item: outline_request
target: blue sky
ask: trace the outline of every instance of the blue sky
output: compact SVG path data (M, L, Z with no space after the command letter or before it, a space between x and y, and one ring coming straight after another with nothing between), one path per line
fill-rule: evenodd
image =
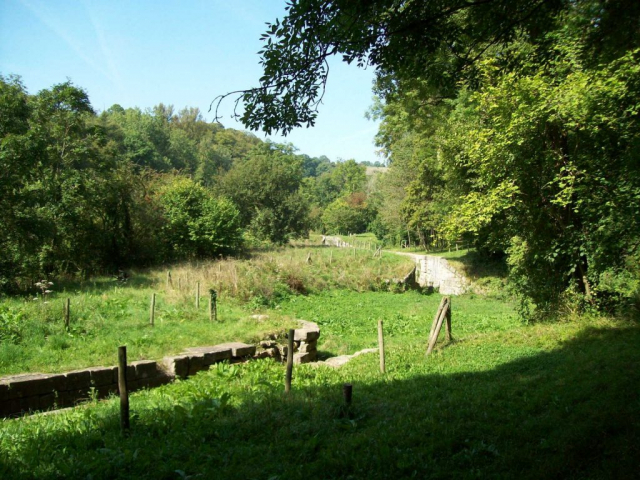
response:
M187 106L199 107L208 121L214 116L206 111L214 97L229 91L255 86L261 74L257 52L261 48L260 35L265 29L265 23L284 15L284 0L187 0L106 0L102 1L76 0L0 0L0 74L19 74L31 94L69 79L87 91L95 109L104 110L116 102L124 107L149 108L159 103L172 104L177 110ZM301 152L313 156L326 155L333 160L354 158L359 161L378 161L373 140L378 124L363 118L372 101L371 86L375 72L347 65L336 59L331 64L330 76L324 101L315 128L294 130L287 138L271 136L274 141L292 142ZM227 100L222 109L222 123L227 127L245 129L229 117L234 102ZM262 139L263 134L255 132Z

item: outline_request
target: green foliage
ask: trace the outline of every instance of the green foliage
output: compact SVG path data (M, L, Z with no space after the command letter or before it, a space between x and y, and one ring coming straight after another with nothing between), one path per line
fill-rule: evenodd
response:
M32 289L34 281L45 276L69 276L111 272L134 265L141 266L182 259L233 253L238 250L244 229L250 229L255 237L282 243L292 236L305 235L308 228L307 202L298 193L304 160L310 175L319 174L330 169L327 157L316 159L295 155L292 146L268 146L249 133L226 129L219 124L205 122L198 109L186 108L176 113L172 106L160 104L148 111L114 105L98 116L93 112L86 92L68 82L29 96L18 77L0 77L0 167L5 173L0 180L0 292L23 292ZM233 166L237 166L232 176L253 177L253 183L237 197L238 207L227 198L214 198L208 190L221 185L221 179ZM254 192L259 193L258 212L253 201Z
M155 359L178 352L187 347L233 341L258 341L274 331L284 331L294 317L283 315L278 307L292 299L337 288L356 292L384 290L384 278L404 276L412 267L411 259L386 254L384 259L375 259L367 252L357 252L356 258L346 249L313 248L278 248L255 254L249 259L199 260L197 265L185 263L171 265L172 282L167 284L167 268L144 271L131 271L129 281L121 284L112 277L96 277L82 282L56 281L55 291L44 300L37 298L3 297L0 301L0 375L34 372L56 372L96 365L109 365L115 362L114 353L119 345L129 344L131 357L137 359ZM202 296L211 287L218 293L218 323L212 325L206 312L206 302L202 297L199 310L194 307L195 282L200 282ZM70 298L71 308L70 331L65 330L62 312L64 298ZM149 299L152 293L157 293L154 327L149 327ZM256 311L263 312L267 308L274 308L267 321L257 322L249 316ZM306 262L311 253L311 263Z
M347 197L339 198L326 207L322 215L322 221L324 229L327 233L361 233L366 230L372 218L373 214L362 193L358 194L357 193Z
M0 344L14 344L20 342L22 335L22 322L24 321L25 317L24 313L18 309L13 308L8 305L0 304Z
M640 415L637 390L638 370L628 366L637 363L640 332L635 324L594 318L533 326L522 325L506 306L467 297L454 301L454 343L441 343L432 355L424 357L425 337L440 296L393 296L394 310L390 294L353 295L336 292L318 299L286 307L303 318L319 308L318 318L323 322L321 340L339 338L338 332L354 328L363 337L351 336L358 345L375 346L377 318L383 317L388 328L385 376L379 374L377 354L361 355L339 369L300 365L294 369L292 394L283 397L284 366L268 360L232 365L222 363L187 380L131 395L132 430L125 436L119 431L119 400L115 398L48 415L4 421L0 425L0 475L4 478L139 478L222 477L232 479L254 478L259 470L264 478L338 478L371 479L423 477L510 478L515 471L525 478L632 478L637 474L638 434L634 421ZM353 383L353 404L345 417L342 396L342 384ZM339 347L325 345L320 353L337 351Z
M291 238L308 235L308 205L299 190L302 182L302 159L294 155L293 147L289 145L279 145L271 143L265 143L254 149L245 160L235 163L217 187L220 192L232 199L239 208L243 224L248 225L252 234L259 239L268 240L277 244L284 244Z
M160 202L164 210L163 214L166 219L166 223L163 227L162 234L163 241L168 243L171 258L204 257L230 253L236 250L241 242L241 227L238 209L228 200L215 198L204 188L185 178L178 178L160 191Z

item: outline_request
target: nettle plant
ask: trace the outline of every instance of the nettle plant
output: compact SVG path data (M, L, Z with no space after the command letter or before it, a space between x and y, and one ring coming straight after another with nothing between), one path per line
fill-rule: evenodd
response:
M40 291L41 297L43 301L46 301L47 295L53 293L53 291L49 289L54 286L53 282L52 282L45 280L40 280L42 281L36 283L35 285ZM38 299L37 295L34 299L34 300L38 300Z

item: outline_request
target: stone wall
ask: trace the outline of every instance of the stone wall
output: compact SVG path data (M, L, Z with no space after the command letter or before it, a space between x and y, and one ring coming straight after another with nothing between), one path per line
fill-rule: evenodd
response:
M431 287L438 290L440 294L451 295L459 295L467 292L469 288L469 282L464 276L458 273L454 267L452 267L446 259L440 257L425 255L416 256L417 271L416 269L416 281L422 287Z
M0 417L10 417L36 411L48 410L74 406L93 397L101 399L113 394L118 394L118 367L95 367L59 374L27 374L0 378ZM281 342L285 335L280 335L273 338L261 341L258 347L238 342L227 343L213 346L188 348L180 355L164 357L160 362L145 360L130 363L127 367L127 383L129 391L152 388L172 382L176 378L184 379L210 367L213 364L224 361L235 363L258 358L273 358L284 361L288 353L286 345ZM295 330L293 359L295 363L307 363L317 359L317 341L320 335L320 331L317 325L311 322L302 321L302 327Z

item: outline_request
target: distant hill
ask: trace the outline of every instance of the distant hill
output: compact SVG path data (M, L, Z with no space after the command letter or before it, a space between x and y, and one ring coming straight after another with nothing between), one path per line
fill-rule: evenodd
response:
M372 176L376 174L385 173L388 169L388 167L373 167L367 166L366 169L366 175L368 176Z

